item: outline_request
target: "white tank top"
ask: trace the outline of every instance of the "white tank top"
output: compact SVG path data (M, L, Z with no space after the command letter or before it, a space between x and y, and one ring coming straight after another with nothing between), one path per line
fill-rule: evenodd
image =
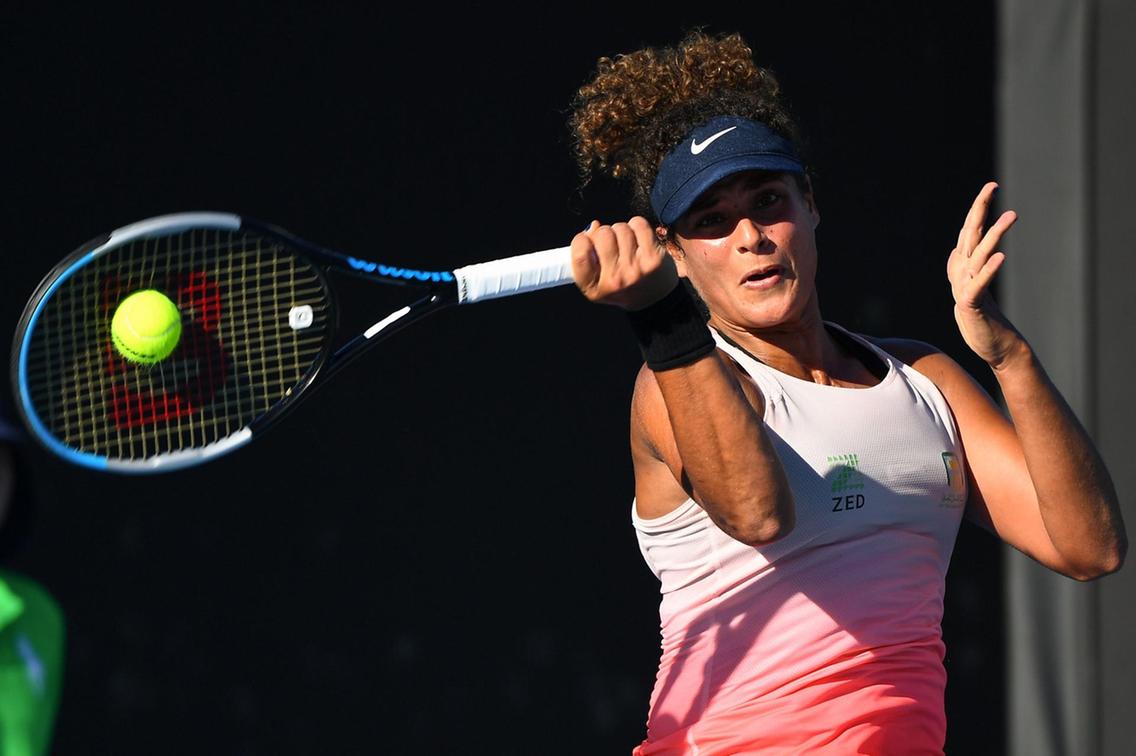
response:
M856 389L827 386L794 378L764 365L714 333L717 344L751 376L765 397L764 423L789 479L795 500L796 524L791 534L766 546L752 547L726 536L692 499L657 519L632 517L641 552L661 584L662 658L651 702L647 739L637 753L661 752L736 753L744 747L797 752L807 744L812 752L848 753L865 744L875 752L886 732L903 738L909 753L938 752L945 736L941 626L944 579L967 495L962 450L949 408L933 382L864 339L828 323L878 356L887 366L886 376L874 387Z

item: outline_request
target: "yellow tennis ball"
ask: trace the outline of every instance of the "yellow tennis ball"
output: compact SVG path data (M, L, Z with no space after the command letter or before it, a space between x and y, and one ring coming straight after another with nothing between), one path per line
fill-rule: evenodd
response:
M112 340L117 351L128 361L148 365L154 364L164 359L173 352L179 341L182 329L180 313L172 300L158 290L148 289L135 292L126 297L117 308L111 322Z

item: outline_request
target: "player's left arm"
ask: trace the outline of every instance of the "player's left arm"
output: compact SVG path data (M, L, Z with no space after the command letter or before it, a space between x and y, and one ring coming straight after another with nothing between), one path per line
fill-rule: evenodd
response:
M923 343L899 340L881 340L881 346L932 380L944 396L954 416L965 455L970 493L965 516L1048 568L1078 580L1089 580L1118 570L1128 545L1111 478L1090 439L1036 361L998 377L1004 392L1012 382L1010 393L1029 398L1024 401L1006 400L1012 421L968 372L947 355Z
M983 230L995 184L989 183L980 192L965 222L946 266L955 301L955 318L965 342L993 369L1009 415L1008 419L971 376L946 355L932 350L912 364L936 383L953 411L966 455L972 487L967 516L1049 568L1079 580L1089 580L1118 570L1126 557L1127 539L1113 481L1091 439L1045 372L1029 344L1000 311L988 289L1006 256L996 248L1017 217L1012 211L1003 213L988 231Z

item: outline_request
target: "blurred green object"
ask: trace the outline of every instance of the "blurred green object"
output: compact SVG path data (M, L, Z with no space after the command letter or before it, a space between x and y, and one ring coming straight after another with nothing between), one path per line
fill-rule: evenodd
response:
M65 630L62 612L52 596L35 581L7 570L0 570L0 756L45 756L49 751L62 680Z

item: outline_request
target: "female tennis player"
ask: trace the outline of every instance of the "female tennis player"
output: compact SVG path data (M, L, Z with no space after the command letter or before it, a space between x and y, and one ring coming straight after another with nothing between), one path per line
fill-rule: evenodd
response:
M647 736L635 754L940 754L945 740L942 614L944 579L960 520L966 516L1049 568L1082 581L1118 570L1125 556L1126 538L1113 485L1097 451L1023 337L1000 312L988 289L1005 258L997 246L1017 218L1009 211L985 228L995 184L981 188L946 262L957 324L967 345L991 367L1010 413L1008 419L974 379L944 353L918 341L864 337L822 319L815 283L819 211L795 130L772 74L758 67L740 36L711 37L695 32L674 48L642 50L599 62L595 77L578 92L571 123L584 172L604 171L629 182L636 216L626 223L593 224L571 241L575 282L589 300L625 308L645 357L632 400L631 443L636 485L632 519L644 558L661 582L661 661L650 703Z

